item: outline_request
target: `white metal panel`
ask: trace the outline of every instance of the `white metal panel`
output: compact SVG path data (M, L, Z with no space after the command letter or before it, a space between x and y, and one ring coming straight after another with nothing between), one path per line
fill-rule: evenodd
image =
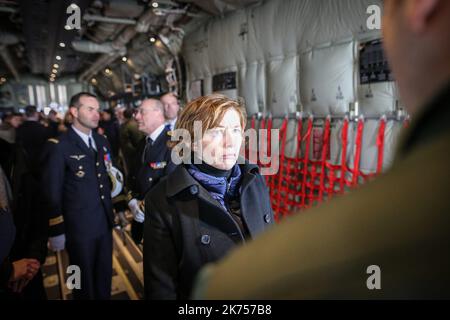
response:
M376 83L364 85L361 85L358 90L359 102L359 110L361 115L368 116L380 116L384 114L392 113L395 111L396 97L395 82L379 82L381 83Z
M327 116L328 115L343 115L349 110L349 104L356 100L356 42L349 42L342 44L319 48L314 48L303 53L300 58L300 88L301 98L304 110L315 115Z
M266 67L267 87L267 107L266 111L271 113L274 116L284 116L290 113L296 112L299 104L298 85L298 55L277 60L273 60L267 63Z
M246 108L248 115L252 115L264 111L265 99L265 74L264 70L265 66L263 63L258 62L254 62L246 65L241 65L238 70L239 84L238 90L239 96L244 99Z

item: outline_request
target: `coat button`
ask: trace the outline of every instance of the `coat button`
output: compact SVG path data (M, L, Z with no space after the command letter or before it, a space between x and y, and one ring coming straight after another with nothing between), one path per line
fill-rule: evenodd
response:
M103 201L105 197L102 195L101 198Z
M205 245L209 245L210 243L210 236L208 235L202 235L201 238L201 243Z
M196 185L192 185L190 188L190 193L193 195L197 195L199 191L198 186Z
M99 162L96 162L96 163L97 168L100 164Z
M104 188L103 187L102 183L100 186L100 189Z
M150 182L152 182L153 179L151 177L147 180Z
M82 170L83 168L83 166L79 166L79 170Z
M269 214L265 214L264 216L264 220L266 223L270 223L271 222L271 218Z
M98 176L99 179L101 176L100 172L97 176Z

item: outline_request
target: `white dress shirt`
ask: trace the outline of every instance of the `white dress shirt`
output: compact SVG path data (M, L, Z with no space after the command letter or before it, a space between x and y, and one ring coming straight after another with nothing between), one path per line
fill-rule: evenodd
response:
M89 135L86 134L77 129L72 125L73 130L77 133L84 142L89 149L89 138L91 138L92 148L94 148L96 151L97 149L94 138L93 139L92 133L92 129L89 134Z
M150 137L154 143L156 140L157 139L164 129L165 128L165 124L163 124L160 126L155 130L147 137Z
M175 126L177 119L176 117L175 119L167 121L166 121L165 125L169 124L170 125L170 129L172 132L175 128Z

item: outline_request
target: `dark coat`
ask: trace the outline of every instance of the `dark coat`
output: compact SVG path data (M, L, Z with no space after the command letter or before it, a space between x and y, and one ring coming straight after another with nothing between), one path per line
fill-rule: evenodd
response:
M9 169L6 173L11 183L12 198L10 202L16 233L14 243L9 254L9 261L16 261L25 258L35 258L43 265L47 255L48 219L40 204L41 198L39 185L38 172L32 173L29 167L29 162L23 148L18 144L13 144L10 149L9 164L5 167ZM42 274L40 270L38 273L19 295L14 294L10 292L7 295L11 298L29 299L36 300L46 299L46 295L42 280ZM7 262L0 269L4 270L9 267ZM6 275L8 273L0 270L0 274ZM38 163L37 159L33 160Z
M36 121L25 121L16 131L16 142L20 144L24 149L27 155L29 166L32 171L39 171L38 165L36 160L40 158L44 146L47 139L51 137L51 130L47 128L40 123Z
M151 299L187 299L196 275L201 267L222 257L231 249L245 241L242 233L236 222L223 208L189 173L182 164L165 178L148 193L145 199L146 213L144 232L144 275L146 298ZM263 177L259 174L257 166L245 164L241 166L242 176L240 191L240 198L242 218L249 230L250 236L253 237L267 229L274 221L268 192Z
M9 185L7 178L4 174L2 169L0 165L0 182L2 185L0 187L3 192L0 196L5 202L6 200L7 209L0 207L0 298L2 298L2 295L6 289L10 275L12 271L12 266L10 261L8 258L11 249L15 238L15 227L12 214L9 208L11 200L11 193Z
M31 172L30 163L27 154L21 145L17 144L9 144L0 138L0 146L5 148L9 155L0 161L6 177L9 179L12 191L12 195L11 208L14 213L14 220L17 231L14 245L10 255L12 259L18 260L22 258L35 258L44 264L47 253L48 223L47 217L41 207L41 201L39 181L39 172ZM33 159L36 168L40 168L39 159Z
M125 162L126 169L126 173L128 176L136 170L134 167L135 165L135 155L138 151L139 144L142 139L144 135L139 131L136 121L133 119L129 119L124 123L120 126L119 133L119 143Z
M42 178L44 194L44 205L49 215L50 223L49 235L54 236L65 233L67 238L91 238L103 234L112 227L114 218L112 209L111 192L111 183L105 165L105 155L111 153L107 140L102 136L93 131L92 133L97 147L97 160L83 141L71 127L69 130L57 139L50 139L45 154L45 166Z
M13 162L9 173L13 194L13 205L14 219L17 230L16 240L11 253L11 258L18 260L22 258L34 258L38 260L43 264L45 261L47 254L48 224L48 219L46 213L42 210L41 199L41 190L39 182L39 172L31 172L32 168L30 167L23 150L17 145L12 158ZM39 159L35 159L36 164L35 167L40 169L41 165Z

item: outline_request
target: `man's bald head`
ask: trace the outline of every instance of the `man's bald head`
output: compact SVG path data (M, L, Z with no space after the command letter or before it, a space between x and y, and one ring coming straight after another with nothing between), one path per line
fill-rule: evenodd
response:
M138 124L139 130L143 132L144 134L149 135L159 127L165 123L164 112L164 108L162 104L159 100L155 99L145 99L141 104L135 117Z
M450 79L450 38L449 34L450 26L450 0L386 0L384 7L383 32L385 46L389 61L399 86L401 96L410 114L415 114L440 90L445 86Z
M144 99L141 104L140 107L147 107L157 109L162 112L164 112L163 104L162 104L160 100L151 98L149 99Z

